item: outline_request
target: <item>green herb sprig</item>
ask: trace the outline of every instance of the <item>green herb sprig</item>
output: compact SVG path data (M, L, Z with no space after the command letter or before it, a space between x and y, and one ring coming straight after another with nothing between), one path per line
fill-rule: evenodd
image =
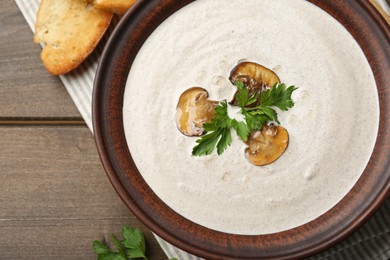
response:
M115 235L112 235L112 239L115 246L118 252L113 251L107 246L100 241L96 239L92 244L93 250L97 255L99 260L120 260L139 259L143 259L148 260L145 253L145 241L144 236L139 229L135 229L125 225L122 227L121 234L124 240L119 241ZM177 260L175 257L169 260Z
M276 84L271 88L258 94L249 95L249 91L242 82L237 81L233 84L237 87L238 91L235 95L241 113L244 117L244 121L238 121L229 117L228 112L228 106L226 100L221 102L215 109L215 115L211 122L204 124L204 129L208 133L196 141L197 145L193 148L192 153L195 156L210 155L217 146L217 155L222 154L232 143L231 129L233 128L241 139L245 142L248 140L249 135L252 130L262 130L263 126L270 122L275 122L279 124L277 111L272 107L276 107L283 111L287 111L295 105L291 97L293 92L297 89L294 85L287 87L286 83ZM249 108L248 106L256 103L260 99L260 105Z

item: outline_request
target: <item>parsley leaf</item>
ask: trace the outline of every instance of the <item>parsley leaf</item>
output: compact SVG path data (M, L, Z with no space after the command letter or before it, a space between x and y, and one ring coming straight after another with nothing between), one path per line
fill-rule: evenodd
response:
M126 259L126 255L125 250L123 244L120 243L120 242L115 235L112 235L112 238L115 245L118 251L118 255L119 255L124 259Z
M248 111L244 109L242 110L242 114L243 114L247 125L249 130L249 132L253 130L262 130L263 126L269 122L272 121L266 114L256 111Z
M286 111L295 105L291 98L292 93L298 88L294 86L287 87L284 83L282 84L275 84L272 88L265 91L260 94L261 105L253 108L246 108L247 104L242 107L240 103L241 112L244 116L247 124L250 131L255 130L262 130L263 126L268 123L273 121L280 124L279 119L278 121L277 113L273 107L277 107L283 111ZM235 83L239 92L243 91L242 94L243 95L249 91L242 90L242 86L236 82ZM245 98L240 98L243 100Z
M110 249L101 242L97 240L95 240L92 245L94 251L98 256L103 255L107 255L110 251Z
M107 246L100 241L96 240L92 243L93 250L97 254L98 260L123 260L138 259L142 258L146 260L148 259L145 255L145 242L144 237L140 230L132 228L128 226L122 226L122 232L123 242L119 241L115 235L112 235L113 242L118 251L119 252L114 252ZM169 260L177 260L175 257Z
M145 255L145 242L144 237L140 230L138 229L134 229L128 226L123 226L122 229L123 244L127 250L126 251L127 255L131 258L142 258L147 259Z
M202 138L198 140L195 142L199 144L195 146L192 151L192 155L197 156L206 155L210 155L213 151L221 136L221 129L214 131L207 134L201 137Z
M248 135L249 137L250 130L247 124L244 122L233 120L232 125L232 126L235 130L240 138L245 142L248 140Z
M266 115L270 120L268 121L274 121L280 124L277 117L277 113L274 109L270 107L266 107L260 106L257 111L253 111L256 113Z
M92 243L93 249L98 256L98 260L127 260L126 256L125 255L121 255L121 253L117 253L112 251L105 245L101 242L97 240Z
M117 253L113 252L108 253L107 255L103 256L99 256L98 259L99 260L127 260L127 258L124 258Z
M291 98L292 93L297 89L295 86L291 86L287 87L286 84L282 83L283 84L275 84L272 88L265 91L261 94L261 107L277 107L283 111L286 111L294 106L294 102Z
M223 128L223 129L221 132L221 137L217 145L217 154L219 155L223 153L227 148L227 147L231 145L232 141L231 131L230 128Z
M249 96L249 89L245 87L244 83L237 81L233 84L237 87L238 91L235 95L236 98L238 103L238 106L242 108L246 106L250 105L256 102L257 102L257 98L256 94L254 94L251 96Z
M196 156L209 155L213 152L216 146L218 155L222 154L232 143L231 128L235 130L238 136L247 143L249 135L252 130L262 130L263 126L270 122L275 122L279 124L277 111L272 107L277 107L283 111L286 111L295 105L291 97L292 93L297 89L294 85L287 87L286 84L275 84L272 88L262 92L250 95L249 90L242 82L236 81L234 84L238 90L235 96L238 105L245 120L243 123L229 117L228 112L228 106L226 101L221 102L215 109L215 115L211 122L204 124L204 128L208 133L196 141L197 145L192 149L192 155ZM261 100L260 105L248 108L248 106Z
M204 129L207 131L214 131L218 128L226 128L231 127L231 120L233 120L229 118L228 111L228 106L226 101L222 101L219 105L215 107L215 115L211 121L212 122L204 124Z
M216 146L218 155L222 154L232 142L231 131L232 119L228 115L228 106L226 101L222 101L215 109L215 115L211 122L204 124L204 129L210 133L203 136L198 140L196 141L198 145L193 148L192 153L195 156L210 155L213 151Z

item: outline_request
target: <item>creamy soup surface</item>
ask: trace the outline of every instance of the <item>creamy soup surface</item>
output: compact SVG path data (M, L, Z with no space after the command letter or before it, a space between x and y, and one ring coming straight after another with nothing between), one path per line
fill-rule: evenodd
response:
M124 99L123 116L126 139L135 163L147 183L160 198L175 211L192 221L209 228L220 231L239 234L264 234L282 231L302 225L320 216L337 204L355 184L368 162L374 146L378 127L379 107L374 77L364 54L352 36L334 19L316 6L301 0L198 0L181 9L159 26L147 40L138 54L129 74ZM296 106L289 111L279 113L279 121L288 130L290 138L289 146L284 154L273 164L261 167L254 166L247 161L244 154L246 146L233 131L233 144L220 156L192 157L191 152L197 138L183 136L177 129L174 118L179 97L187 88L198 86L207 89L212 100L231 100L236 88L228 81L229 72L242 59L254 61L275 71L283 83L300 87L293 95Z

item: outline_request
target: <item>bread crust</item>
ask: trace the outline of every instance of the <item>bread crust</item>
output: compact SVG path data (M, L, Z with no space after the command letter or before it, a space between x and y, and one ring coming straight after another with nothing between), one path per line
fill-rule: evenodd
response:
M93 2L96 7L100 9L113 12L119 15L122 15L128 10L135 4L136 0L94 0Z
M50 73L55 75L59 75L67 73L76 68L85 60L94 49L106 31L113 17L113 12L104 11L94 7L86 1L78 0L42 0L38 11L34 37L34 41L38 43L43 43L44 47L41 53L41 58L45 66Z

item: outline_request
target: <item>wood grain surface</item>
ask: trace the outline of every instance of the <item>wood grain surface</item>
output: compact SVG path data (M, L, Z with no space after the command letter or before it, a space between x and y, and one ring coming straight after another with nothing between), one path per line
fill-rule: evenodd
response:
M13 0L0 0L0 119L18 119L22 118L29 119L34 118L82 120L78 112L66 90L58 77L52 76L47 73L40 59L41 46L33 43L33 34L17 6Z
M118 197L108 180L98 157L92 135L85 126L1 126L0 131L0 167L1 171L0 192L0 259L95 259L91 246L92 241L96 239L111 239L111 232L118 233L123 224L141 228L146 234L151 259L164 259L163 253L152 235L129 211Z
M148 255L150 259L167 259L150 231L141 224L124 205L112 187L101 165L93 138L59 78L48 74L41 63L40 56L41 47L31 41L33 34L13 0L0 0L0 259L97 259L90 246L94 240L111 239L111 233L119 234L121 227L125 224L140 228L146 235Z

